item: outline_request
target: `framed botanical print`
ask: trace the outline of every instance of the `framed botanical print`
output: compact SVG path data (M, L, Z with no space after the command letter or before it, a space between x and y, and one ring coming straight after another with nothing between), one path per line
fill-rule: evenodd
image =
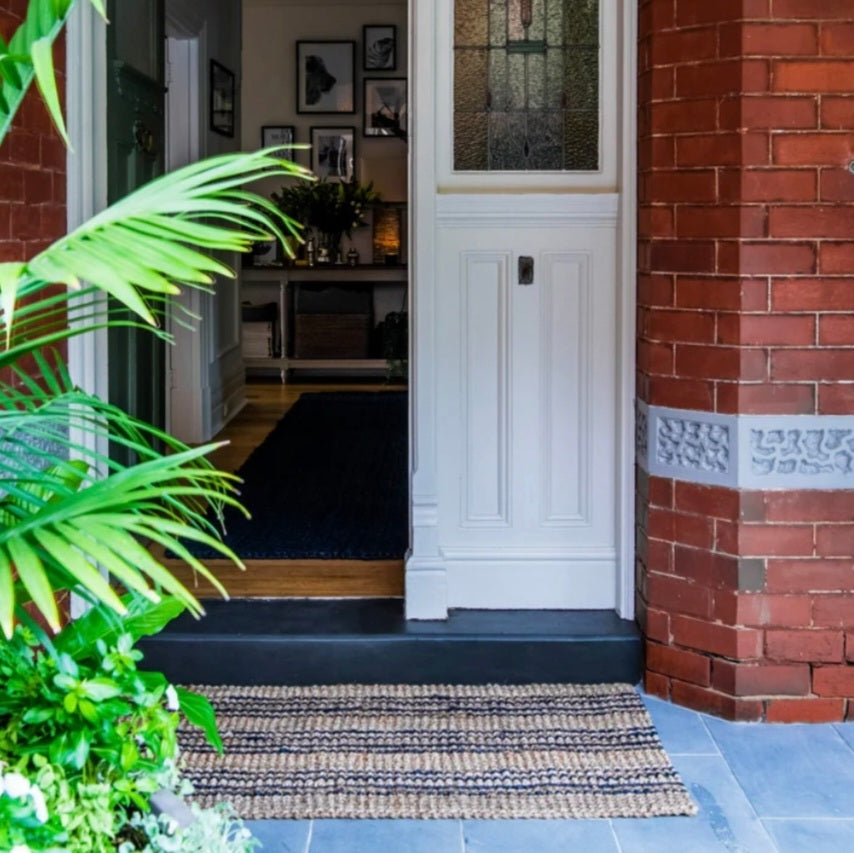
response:
M397 48L396 27L392 25L364 25L363 30L363 69L370 71L394 71L397 66Z
M296 45L297 59L297 113L355 113L355 41L298 41Z
M264 125L261 130L261 147L267 149L278 145L281 149L276 152L280 156L289 159L293 159L294 153L290 147L295 143L295 130L294 126L270 125Z
M211 130L224 136L233 137L235 126L235 74L213 58L210 62L210 126Z
M355 127L310 127L311 153L311 169L320 179L347 181L353 180L355 174Z
M407 139L407 82L405 78L366 78L364 82L363 121L363 134L370 137L381 136L395 136L403 139Z

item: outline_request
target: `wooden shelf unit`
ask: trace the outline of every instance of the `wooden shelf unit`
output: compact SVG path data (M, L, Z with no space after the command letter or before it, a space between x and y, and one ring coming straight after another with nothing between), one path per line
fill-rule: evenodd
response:
M386 359L368 358L297 358L287 355L289 347L290 298L288 288L297 283L365 286L408 285L408 271L406 266L364 264L353 267L345 265L317 265L313 267L278 267L244 268L241 272L242 300L249 294L260 297L269 289L270 294L266 301L277 302L281 341L281 355L277 357L257 357L243 358L247 369L278 369L284 384L289 369L324 370L383 370L387 365Z

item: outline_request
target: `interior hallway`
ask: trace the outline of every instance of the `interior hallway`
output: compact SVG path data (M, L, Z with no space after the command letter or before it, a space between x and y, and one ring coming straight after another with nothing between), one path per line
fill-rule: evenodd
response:
M246 560L246 571L239 570L229 560L204 560L224 585L232 598L313 597L399 597L403 595L404 560ZM405 387L381 382L291 382L284 384L278 380L255 380L247 384L247 404L213 440L229 442L209 457L222 470L233 472L238 469L303 393L342 391L398 391ZM210 586L197 578L182 561L164 560L165 564L200 596L217 595Z

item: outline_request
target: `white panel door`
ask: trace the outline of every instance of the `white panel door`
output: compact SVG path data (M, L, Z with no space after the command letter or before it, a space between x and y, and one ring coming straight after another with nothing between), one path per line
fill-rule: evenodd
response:
M440 346L438 428L440 541L448 575L448 602L451 607L518 608L614 608L616 592L616 427L615 226L608 220L594 227L574 222L523 227L453 215L444 220L439 216L438 327ZM534 258L533 284L519 284L519 256Z
M634 320L634 167L633 102L637 0L536 0L532 3L503 0L411 0L411 137L412 467L412 546L406 562L406 613L412 619L445 618L449 608L536 609L615 609L628 618L632 612L632 427ZM533 258L533 282L519 284L519 258Z

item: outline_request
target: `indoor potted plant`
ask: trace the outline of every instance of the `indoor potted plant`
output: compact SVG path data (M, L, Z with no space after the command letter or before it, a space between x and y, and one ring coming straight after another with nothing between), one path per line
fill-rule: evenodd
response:
M319 180L312 182L299 181L282 187L279 193L272 192L273 201L282 213L316 232L315 238L319 248L323 249L330 263L342 263L341 243L343 236L351 237L353 230L366 224L365 216L372 205L382 200L380 194L374 190L372 181L366 186L353 179L349 181L335 181Z

